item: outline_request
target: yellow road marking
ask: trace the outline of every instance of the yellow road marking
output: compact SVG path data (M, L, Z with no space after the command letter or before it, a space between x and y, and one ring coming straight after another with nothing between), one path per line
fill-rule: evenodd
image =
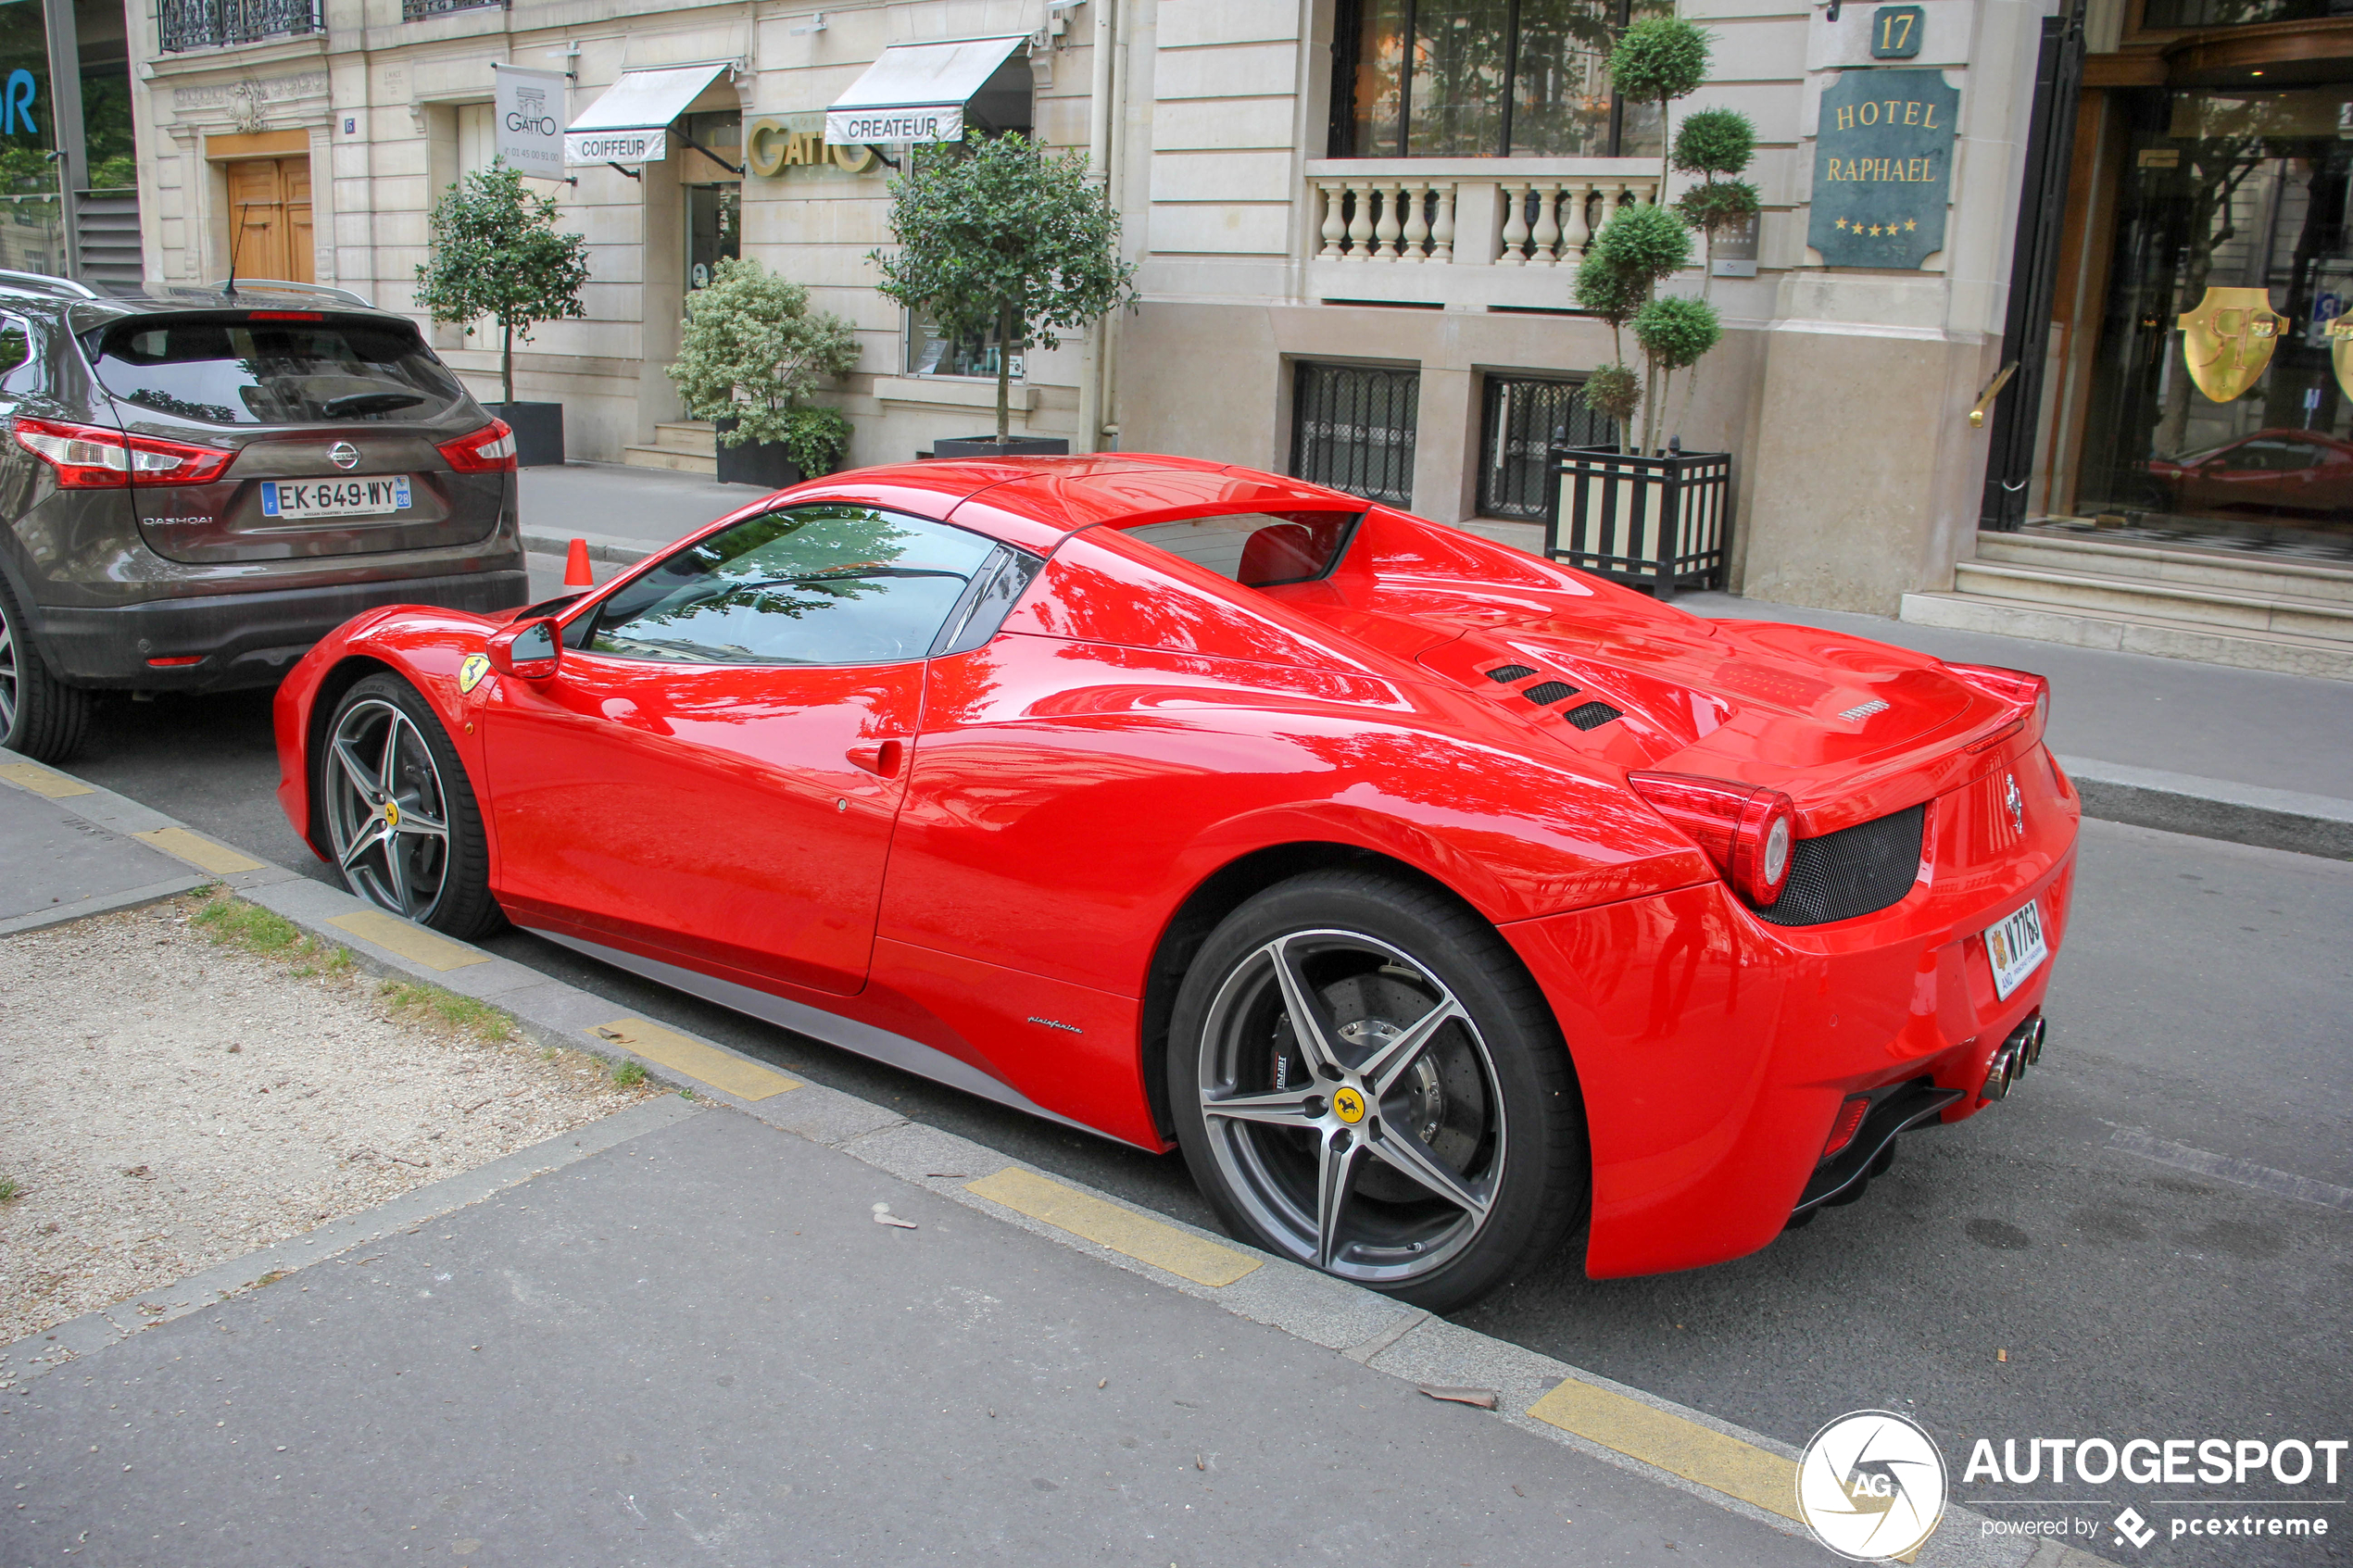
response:
M369 910L334 918L327 922L440 972L489 961L487 955L442 937L419 925L381 911Z
M748 1100L758 1100L801 1086L798 1082L772 1069L641 1020L627 1017L587 1031L596 1036L626 1046L642 1057Z
M1796 1505L1796 1466L1793 1461L1690 1421L1573 1378L1559 1385L1528 1410L1529 1416L1684 1478L1802 1524Z
M215 874L232 874L263 869L263 863L226 847L211 842L183 828L173 826L131 835Z
M1145 1217L1014 1166L965 1185L966 1189L1013 1210L1209 1287L1229 1285L1260 1266L1262 1260L1192 1236L1173 1225Z
M31 763L11 763L0 766L0 776L33 793L51 798L60 798L94 793L91 788L76 780Z

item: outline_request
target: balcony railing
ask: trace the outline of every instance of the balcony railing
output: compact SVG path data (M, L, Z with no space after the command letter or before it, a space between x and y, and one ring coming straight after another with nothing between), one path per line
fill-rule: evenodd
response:
M509 0L402 0L402 20L407 21L419 21L458 12L489 8L505 8Z
M1308 165L1317 261L1377 264L1460 264L1542 268L1577 266L1595 232L1622 205L1655 200L1659 176L1647 159L1496 160L1318 160Z
M321 0L162 0L160 15L160 47L166 53L246 44L268 38L310 34L324 31Z

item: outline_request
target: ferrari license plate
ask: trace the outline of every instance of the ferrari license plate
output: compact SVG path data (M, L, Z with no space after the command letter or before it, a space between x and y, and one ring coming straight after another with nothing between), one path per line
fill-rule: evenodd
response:
M2007 999L2048 957L2038 901L2032 901L1997 924L1984 930L1984 940L1997 997Z
M334 480L299 481L264 481L261 484L262 510L267 517L289 519L335 518L389 514L408 509L411 503L411 481L409 475Z

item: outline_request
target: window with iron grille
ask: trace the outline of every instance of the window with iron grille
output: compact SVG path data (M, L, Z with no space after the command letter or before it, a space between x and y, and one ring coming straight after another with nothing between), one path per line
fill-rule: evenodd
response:
M1291 472L1295 477L1402 508L1411 504L1418 397L1418 371L1301 361L1295 369Z
M1542 521L1546 516L1547 453L1551 445L1607 445L1617 440L1612 422L1586 407L1576 395L1582 384L1579 381L1488 375L1485 382L1481 423L1477 508L1479 516Z
M1658 104L1617 98L1606 66L1616 37L1634 19L1672 13L1671 0L1338 0L1328 156L1335 157L1657 156L1661 147Z
M165 52L179 52L199 48L240 44L271 37L309 34L324 31L320 0L161 0L159 10L160 48Z

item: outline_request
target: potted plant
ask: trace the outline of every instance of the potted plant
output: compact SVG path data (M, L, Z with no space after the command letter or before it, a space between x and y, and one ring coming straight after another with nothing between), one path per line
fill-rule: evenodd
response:
M416 301L437 322L459 325L470 337L486 317L500 331L502 401L487 408L514 429L519 464L560 464L564 459L561 403L516 401L513 376L514 345L541 322L585 316L580 295L588 278L585 235L556 231L557 203L525 189L519 171L499 161L449 187L429 212L430 259L417 268Z
M1580 396L1622 433L1616 447L1556 449L1546 551L1585 568L1650 587L1666 597L1681 585L1720 585L1729 541L1730 456L1727 452L1684 453L1678 435L1661 430L1662 416L1675 373L1690 371L1721 337L1720 320L1705 296L1661 295L1659 284L1692 265L1693 227L1708 235L1755 212L1754 187L1716 177L1740 172L1753 150L1754 135L1743 116L1721 110L1692 114L1663 155L1661 195L1669 162L1705 178L1672 207L1648 203L1620 208L1594 237L1575 280L1577 302L1613 328L1614 362L1590 373ZM1658 101L1664 124L1669 104L1698 87L1710 52L1707 36L1692 24L1671 17L1649 19L1629 28L1612 56L1613 79L1627 95ZM1623 338L1629 330L1642 355L1641 373L1627 363Z
M1133 266L1117 257L1118 219L1079 153L1049 158L1022 136L1009 134L965 144L945 144L917 151L903 177L893 182L892 232L900 248L868 255L881 274L880 292L911 309L926 313L951 337L977 337L994 332L997 349L996 434L934 442L938 457L1068 452L1065 439L1010 436L1011 358L1035 346L1058 348L1062 333L1078 332L1134 298Z
M711 420L718 430L717 477L722 483L747 483L774 489L837 470L848 449L850 425L840 410L807 401L821 380L840 378L854 369L860 353L850 322L828 312L810 310L807 288L766 270L757 259L719 260L709 284L688 295L678 358L666 369L693 417Z

